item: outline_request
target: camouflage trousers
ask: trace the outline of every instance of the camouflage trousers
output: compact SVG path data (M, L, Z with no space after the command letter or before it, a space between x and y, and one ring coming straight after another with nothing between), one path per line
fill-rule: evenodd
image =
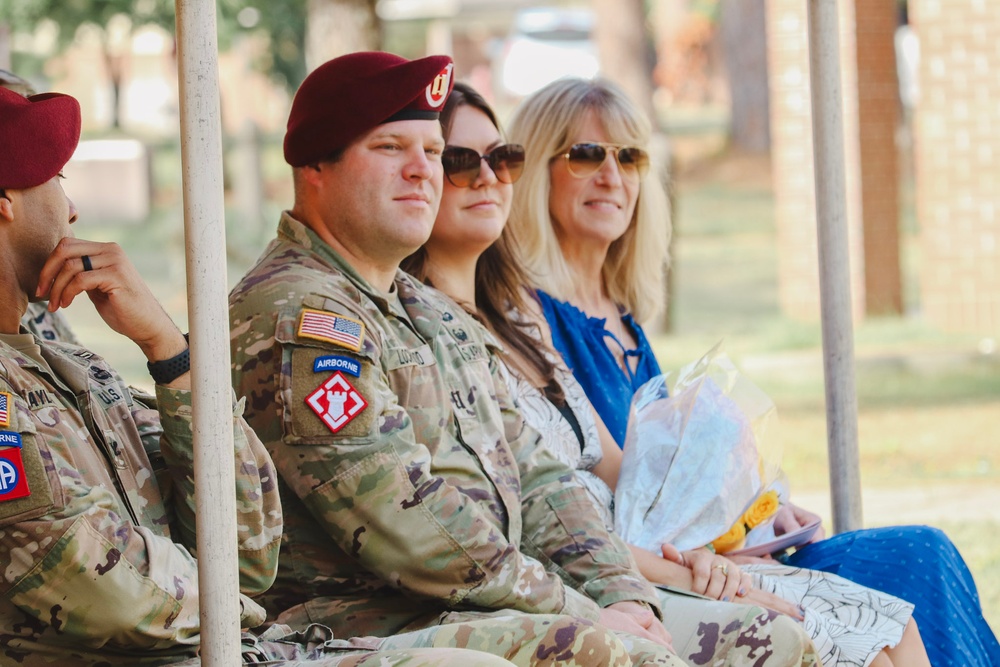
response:
M791 618L757 606L716 601L699 596L679 594L659 590L664 626L672 635L674 648L687 664L694 666L731 667L822 667L814 646L803 627Z
M280 626L275 626L256 641L253 655L244 652L245 664L286 665L321 667L415 666L453 664L476 665L512 664L522 667L542 667L550 665L564 665L568 667L603 667L654 666L683 667L685 663L658 644L626 635L619 635L589 621L566 616L526 614L510 611L489 613L455 612L443 614L440 625L383 638L334 639L331 631L324 626L312 625L303 632L293 633L276 638Z

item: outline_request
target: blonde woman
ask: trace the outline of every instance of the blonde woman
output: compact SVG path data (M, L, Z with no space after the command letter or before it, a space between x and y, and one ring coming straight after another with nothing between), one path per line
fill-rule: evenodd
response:
M519 242L555 346L611 436L602 440L604 460L593 470L612 486L616 482L632 393L660 369L640 325L663 305L662 278L670 229L664 192L646 152L651 130L647 119L616 86L607 82L569 79L555 82L525 99L510 122L510 139L524 145L528 158L515 195L509 227ZM917 605L914 618L920 625L934 664L1000 665L1000 646L984 619L971 575L957 550L942 531L921 525L854 531L804 546L789 557L788 565L829 572ZM921 639L912 620L892 655L894 664L928 664ZM775 527L787 531L815 515L789 504L780 513ZM795 590L779 591L783 598L796 599ZM664 555L679 560L679 555L665 547ZM768 567L775 562L756 560L756 566ZM643 570L649 579L659 580L655 572ZM875 657L877 664L889 658L884 653ZM648 563L662 569L662 559Z
M650 124L615 86L569 78L554 83L524 101L515 113L510 130L512 139L528 147L524 175L515 194L510 224L552 330L553 343L577 377L620 448L624 442L629 404L634 390L661 371L640 324L653 318L664 307L664 283L670 227L667 199L646 149L650 135Z

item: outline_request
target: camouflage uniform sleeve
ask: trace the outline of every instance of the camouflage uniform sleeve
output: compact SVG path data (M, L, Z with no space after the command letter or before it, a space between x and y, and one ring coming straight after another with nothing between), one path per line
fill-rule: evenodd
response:
M660 615L659 599L651 585L642 577L626 545L615 535L608 531L585 489L576 479L575 471L561 462L546 448L539 445L541 435L524 421L511 399L505 379L507 368L494 357L497 396L502 408L507 436L516 457L521 475L525 551L536 557L561 575L564 581L594 600L602 607L623 601L637 601L647 604Z
M242 418L244 401L240 399L233 407L239 569L241 590L250 596L265 591L273 582L276 573L282 526L281 506L272 462L262 443ZM169 476L171 505L177 532L175 539L194 550L196 542L196 513L193 470L194 458L191 425L191 392L172 390L158 385L155 390L162 429L161 451Z
M28 407L9 386L0 381L0 388L14 397L7 428L18 435L23 466L31 489L31 495L0 505L0 598L18 609L20 635L44 643L94 648L164 650L181 645L196 646L200 640L197 563L186 548L143 526L137 526L121 510L121 501L111 485L86 483L63 452L81 450L94 446L86 440L48 442L37 430ZM256 625L264 620L263 610L248 598L241 598L243 622Z
M514 609L531 613L561 613L597 620L599 608L518 549L477 502L431 470L431 455L427 447L417 441L409 415L396 401L384 378L371 382L358 382L377 418L374 432L366 437L326 437L327 443L292 447L275 456L275 462L287 482L338 545L370 571L393 586L444 602L448 607L471 606L492 609ZM378 373L374 367L366 363L364 373Z
M373 321L346 305L329 304L364 323L369 333L360 351L296 336L298 312L281 314L276 325L262 316L233 320L235 381L238 391L248 396L253 422L267 443L280 476L342 552L390 586L454 607L471 606L489 609L513 609L534 613L566 613L596 621L601 609L513 545L474 488L465 493L454 480L470 475L479 479L482 470L465 470L475 459L459 455L452 479L433 470L431 447L462 447L454 439L431 443L422 439L422 431L441 432L441 424L417 425L398 399L380 362L382 344ZM322 419L313 410L330 400L322 392L337 376L348 383L338 386L363 398L365 406L354 418ZM357 369L348 375L313 370L326 359L340 359ZM436 393L426 399L434 404L433 415L443 414L438 403L450 404Z

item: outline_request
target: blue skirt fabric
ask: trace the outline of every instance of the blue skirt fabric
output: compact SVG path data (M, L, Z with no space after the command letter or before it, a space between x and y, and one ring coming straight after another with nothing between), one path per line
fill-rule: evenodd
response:
M901 598L915 605L914 617L933 667L1000 667L1000 644L983 616L979 597L972 575L956 547L940 529L924 526L905 526L870 529L844 533L803 547L784 560L790 565L833 573L852 581Z

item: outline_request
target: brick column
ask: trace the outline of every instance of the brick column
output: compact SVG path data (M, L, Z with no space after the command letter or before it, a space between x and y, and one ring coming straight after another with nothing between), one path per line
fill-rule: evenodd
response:
M996 37L1000 32L1000 13L994 0L909 0L910 18L920 40L919 95L914 128L917 213L921 231L921 303L926 320L942 329L996 335L1000 330L1000 75L1000 51Z
M900 213L899 198L899 154L896 143L900 111L894 40L897 21L896 0L855 0L859 131L861 199L863 226L864 275L866 314L871 315L901 314L903 310L899 228Z
M772 163L775 196L779 270L779 301L784 315L801 320L817 320L819 315L818 258L814 187L808 45L807 4L805 0L767 0L768 62L771 95ZM858 113L853 3L838 2L843 99L848 218L854 317L858 320L864 311L863 267L860 226L861 216L858 141Z

